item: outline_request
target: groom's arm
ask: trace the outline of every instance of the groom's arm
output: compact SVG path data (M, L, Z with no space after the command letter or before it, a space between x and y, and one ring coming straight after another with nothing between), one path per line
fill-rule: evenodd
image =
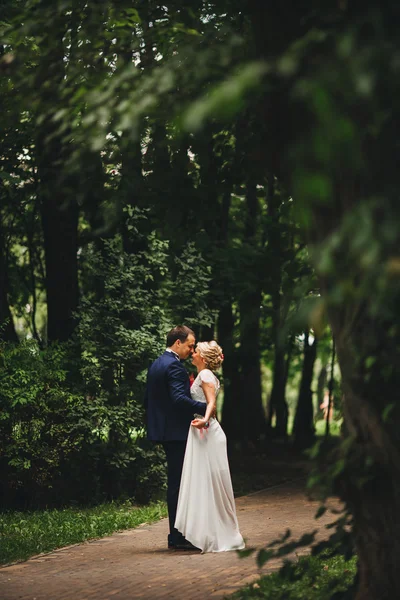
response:
M191 407L194 412L204 415L207 407L206 403L196 401L186 394L185 389L187 382L187 374L185 370L178 361L174 361L169 367L167 372L169 391L172 402L177 405L182 405L187 407Z

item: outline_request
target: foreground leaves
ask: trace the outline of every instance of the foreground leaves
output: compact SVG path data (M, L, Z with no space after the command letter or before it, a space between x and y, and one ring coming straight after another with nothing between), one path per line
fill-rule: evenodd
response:
M347 563L341 555L328 558L324 556L312 557L301 557L296 565L287 561L279 572L264 576L254 583L237 592L232 598L236 600L258 599L273 600L327 600L333 598L337 600L345 600L353 584L356 570L356 562L355 557Z

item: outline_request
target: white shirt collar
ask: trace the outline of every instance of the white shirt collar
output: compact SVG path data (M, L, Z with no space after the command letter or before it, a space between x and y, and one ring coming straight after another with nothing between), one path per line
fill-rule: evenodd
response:
M166 351L171 353L172 354L179 360L180 360L179 356L176 352L169 348L166 348Z

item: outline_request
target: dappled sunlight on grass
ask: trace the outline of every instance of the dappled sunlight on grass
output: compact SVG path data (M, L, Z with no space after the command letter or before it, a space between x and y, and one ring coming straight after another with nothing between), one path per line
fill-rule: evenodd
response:
M334 420L330 422L329 431L331 436L339 436L342 424L343 418L338 420ZM325 420L320 420L315 423L316 435L319 437L325 435L326 428L326 424Z
M352 584L356 571L356 556L346 563L342 555L338 555L330 558L309 556L300 558L297 564L289 564L280 571L263 577L254 583L244 588L232 596L232 600L262 599L269 600L326 600L337 592L345 592Z
M8 512L0 515L0 564L26 559L31 556L58 548L111 534L116 531L135 527L146 522L150 523L167 516L166 504L162 502L153 503L144 507L133 506L130 502L122 503L110 503L99 505L95 507L78 509L72 508L37 511L27 513L17 512Z

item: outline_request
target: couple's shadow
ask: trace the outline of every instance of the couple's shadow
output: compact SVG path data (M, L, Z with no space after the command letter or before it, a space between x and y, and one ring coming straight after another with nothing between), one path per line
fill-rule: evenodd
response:
M153 554L162 555L181 556L185 556L202 555L201 550L191 549L174 549L162 547L152 549L150 548L136 548L132 549L130 553L134 555L149 555Z

